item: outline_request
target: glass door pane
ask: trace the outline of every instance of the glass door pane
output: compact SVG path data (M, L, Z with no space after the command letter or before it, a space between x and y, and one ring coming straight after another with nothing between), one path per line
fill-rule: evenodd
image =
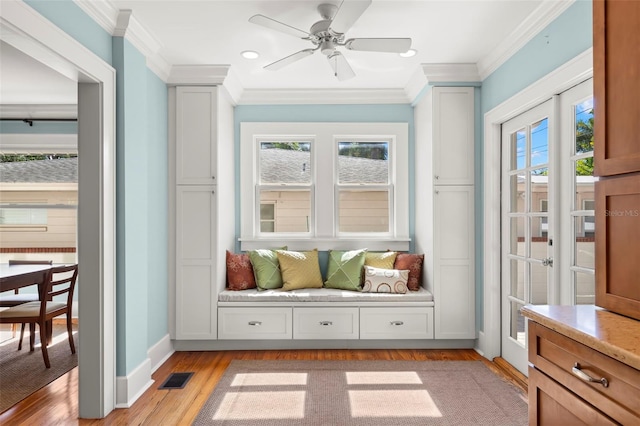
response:
M503 320L502 355L508 362L525 374L527 370L526 337L526 322L520 312L520 308L529 303L546 304L550 290L550 247L548 242L552 234L550 215L552 211L552 199L549 195L550 164L550 121L552 106L550 101L503 124L503 181L502 185L503 201L503 230L502 316Z

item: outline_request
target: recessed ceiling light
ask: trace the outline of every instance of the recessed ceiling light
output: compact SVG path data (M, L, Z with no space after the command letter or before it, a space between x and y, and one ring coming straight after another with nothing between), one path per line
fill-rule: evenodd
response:
M409 49L408 51L398 54L402 57L412 57L416 55L417 51L413 49Z
M247 59L256 59L259 57L259 53L254 51L248 50L246 51L241 52L241 53L242 56Z

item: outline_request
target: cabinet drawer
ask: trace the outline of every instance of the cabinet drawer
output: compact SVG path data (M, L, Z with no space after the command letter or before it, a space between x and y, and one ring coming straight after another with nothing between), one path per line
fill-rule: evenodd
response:
M395 308L366 308L360 308L360 339L433 339L433 308L429 307Z
M243 308L221 307L218 310L218 339L230 339L234 340L257 339L292 339L292 312L291 308L259 308L251 307Z
M528 381L529 405L529 425L615 425L616 423L567 389L534 368L530 367Z
M296 339L359 339L359 323L358 308L337 308L323 307L321 308L293 308L294 319L293 338Z
M640 424L640 371L592 349L552 330L533 322L529 322L529 361L538 369L556 381L561 383L583 399L598 408L610 417L623 424ZM580 377L581 372L597 380L604 378L608 381L606 388L601 382L590 382L585 380L586 376ZM577 372L574 367L580 368Z

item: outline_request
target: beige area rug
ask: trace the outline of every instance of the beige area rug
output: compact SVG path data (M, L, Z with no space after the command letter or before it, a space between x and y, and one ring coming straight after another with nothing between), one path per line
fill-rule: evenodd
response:
M195 420L193 425L261 426L272 425L364 425L369 426L444 425L527 425L527 398L515 387L494 374L480 361L247 361L233 360Z
M29 352L29 344L28 331L25 333L22 350L17 351L19 330L14 338L0 343L0 413L6 410L77 366L77 354L72 354L70 348L65 325L55 324L53 334L53 343L49 347L49 356L51 368L46 368L44 362L40 346L38 327L36 327L35 351ZM78 339L77 326L74 324L74 338L77 351L78 345Z

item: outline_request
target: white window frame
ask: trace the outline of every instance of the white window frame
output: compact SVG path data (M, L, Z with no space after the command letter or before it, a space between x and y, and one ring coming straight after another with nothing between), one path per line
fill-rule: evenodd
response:
M241 250L285 245L295 250L308 250L316 248L320 250L366 248L370 250L409 250L409 138L408 123L271 123L243 122L240 126L240 184ZM256 188L259 180L259 152L257 148L259 141L280 139L285 141L293 139L312 141L312 198L311 202L312 214L310 234L280 234L268 235L260 233L259 218L256 208L259 204ZM337 185L337 147L339 141L389 141L389 171L391 192L390 229L389 233L356 233L342 234L338 232L336 201Z

